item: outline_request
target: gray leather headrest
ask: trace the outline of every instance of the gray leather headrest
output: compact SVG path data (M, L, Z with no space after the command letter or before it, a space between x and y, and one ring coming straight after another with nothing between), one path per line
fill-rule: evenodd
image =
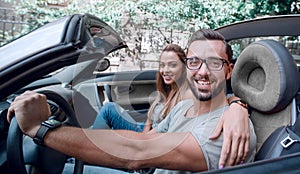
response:
M236 63L233 69L231 83L234 94L245 101L253 108L265 113L272 113L277 112L285 108L290 103L297 92L298 91L300 82L298 70L293 58L285 47L277 41L271 40L261 40L251 44L243 50Z

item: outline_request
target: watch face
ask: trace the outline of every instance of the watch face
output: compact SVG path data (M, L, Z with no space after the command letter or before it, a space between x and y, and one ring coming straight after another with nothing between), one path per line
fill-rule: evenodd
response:
M49 120L44 121L48 124L52 124L51 125L58 123L56 122L60 122L54 119L51 119Z
M44 120L43 124L48 127L51 128L55 128L61 125L61 122L54 119L50 119L45 121Z

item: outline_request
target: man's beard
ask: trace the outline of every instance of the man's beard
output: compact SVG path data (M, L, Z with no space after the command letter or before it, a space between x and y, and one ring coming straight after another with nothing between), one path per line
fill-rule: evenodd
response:
M190 87L192 92L196 98L200 101L208 101L212 99L223 91L226 92L226 80L222 80L216 88L212 89L209 91L205 90L199 91L198 88L196 88L194 84L196 82L189 80L188 79L189 85Z

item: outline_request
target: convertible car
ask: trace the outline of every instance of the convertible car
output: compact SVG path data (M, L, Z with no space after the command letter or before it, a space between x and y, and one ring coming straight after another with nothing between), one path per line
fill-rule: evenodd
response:
M97 17L87 14L82 15L78 14L69 16L43 26L10 43L0 47L0 173L61 173L67 163L74 163L73 173L83 173L83 168L89 164L65 155L43 146L36 145L32 140L21 133L14 118L10 125L6 119L7 110L14 98L27 90L34 90L47 96L52 113L66 125L87 128L91 126L100 108L108 101L115 101L131 113L136 121L145 121L147 110L155 94L156 70L138 70L118 72L104 71L112 66L107 55L127 47L117 32ZM257 154L254 162L212 171L202 172L206 173L300 173L299 163L300 159L299 147L300 137L296 136L299 125L297 119L300 103L298 93L300 82L298 67L300 63L300 15L286 15L261 18L232 24L217 29L233 47L235 54L235 65L232 79L228 86L228 91L232 91L248 103L252 110L250 117L253 121L258 138L257 149ZM291 130L285 137L286 130Z

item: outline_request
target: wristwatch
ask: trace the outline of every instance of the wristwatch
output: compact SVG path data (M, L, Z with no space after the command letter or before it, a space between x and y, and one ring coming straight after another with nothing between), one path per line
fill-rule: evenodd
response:
M62 125L60 121L54 120L56 119L50 118L52 119L49 119L41 123L41 127L38 130L34 138L33 139L34 142L39 145L43 145L44 138L49 130L52 130L61 126Z
M245 101L241 100L234 100L230 102L229 105L234 104L232 103L237 103L238 104L244 108L247 109L249 118L252 112L252 108L248 106L248 105Z
M249 108L247 103L242 100L235 100L231 101L229 105L230 105L234 103L236 103L248 110Z

